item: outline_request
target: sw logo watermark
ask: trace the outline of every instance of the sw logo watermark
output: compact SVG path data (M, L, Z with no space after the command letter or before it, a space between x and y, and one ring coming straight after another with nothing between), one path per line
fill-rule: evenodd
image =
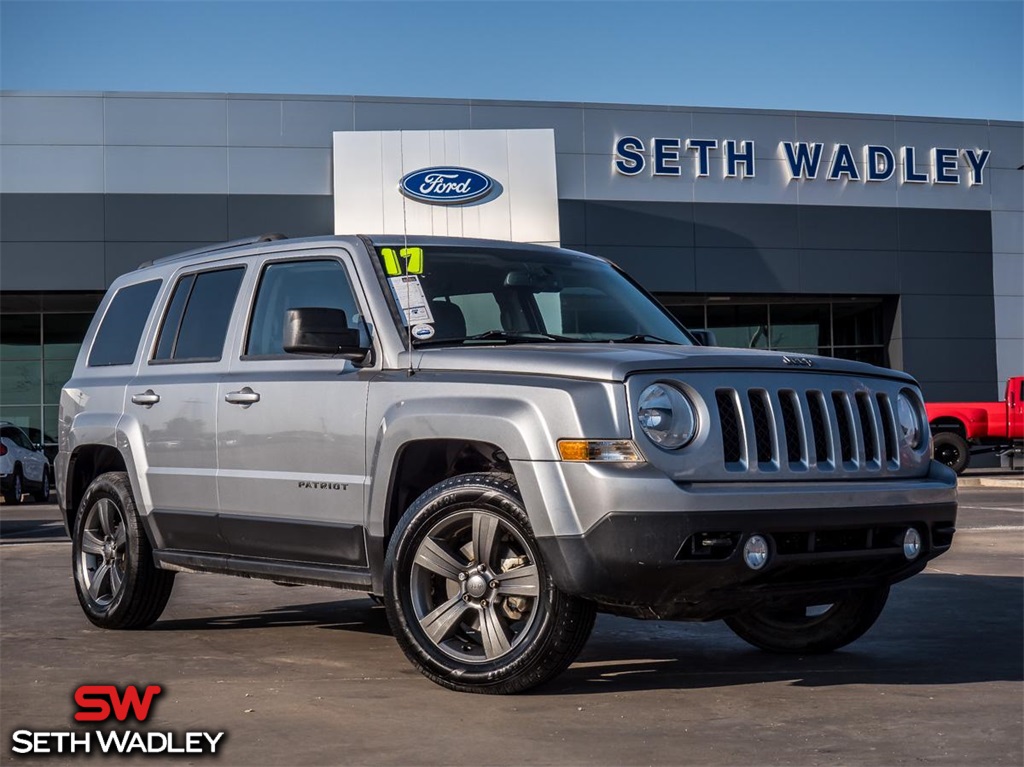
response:
M186 732L182 733L132 730L114 730L40 731L19 728L12 735L11 753L21 755L54 754L84 754L191 755L215 755L225 736L226 732ZM155 699L164 691L160 685L149 685L140 690L139 686L129 685L121 691L114 684L82 685L75 690L73 698L79 709L73 716L76 722L124 722L131 718L142 724L149 718Z

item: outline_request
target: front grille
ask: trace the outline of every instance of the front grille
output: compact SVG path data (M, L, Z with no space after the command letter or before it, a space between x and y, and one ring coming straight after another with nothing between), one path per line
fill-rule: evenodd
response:
M776 389L758 386L747 389L720 387L715 390L718 423L722 438L722 456L726 470L765 473L785 471L855 472L899 469L899 460L894 417L888 395L863 390L849 391L830 387L799 389L789 387Z

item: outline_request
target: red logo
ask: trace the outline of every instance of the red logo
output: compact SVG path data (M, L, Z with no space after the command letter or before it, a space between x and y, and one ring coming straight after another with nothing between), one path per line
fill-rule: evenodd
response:
M131 715L141 723L147 719L154 698L163 691L159 685L148 685L141 697L137 687L133 684L126 687L122 695L114 685L84 685L77 688L74 699L81 710L74 715L75 720L80 722L106 721L113 715L119 722L123 722Z

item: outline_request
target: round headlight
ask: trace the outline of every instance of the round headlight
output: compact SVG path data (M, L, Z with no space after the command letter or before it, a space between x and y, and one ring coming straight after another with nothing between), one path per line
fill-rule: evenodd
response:
M679 448L687 444L694 438L697 428L697 418L695 410L687 396L673 386L659 383L645 388L638 399L638 421L645 434L659 446L669 449Z
M907 393L901 391L897 398L897 413L901 437L913 449L920 448L923 432L921 421L918 409Z

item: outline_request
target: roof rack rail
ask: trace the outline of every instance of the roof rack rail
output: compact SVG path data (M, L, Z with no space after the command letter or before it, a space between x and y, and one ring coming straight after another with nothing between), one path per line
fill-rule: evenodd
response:
M157 264L165 263L203 254L216 252L242 246L287 239L286 235L279 233L267 233L261 235L218 243L163 257L142 263L136 268L140 269Z

